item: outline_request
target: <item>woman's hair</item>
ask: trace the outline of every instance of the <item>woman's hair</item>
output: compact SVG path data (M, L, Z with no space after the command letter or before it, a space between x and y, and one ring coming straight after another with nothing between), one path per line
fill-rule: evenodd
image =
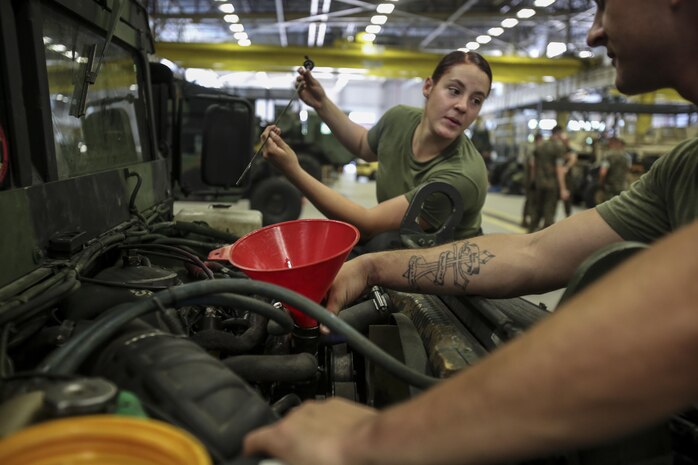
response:
M489 79L490 83L487 93L488 96L490 93L493 79L490 65L484 57L478 53L473 51L464 52L462 51L453 51L443 57L437 65L431 76L434 83L437 83L442 76L451 68L460 64L473 64L485 73Z

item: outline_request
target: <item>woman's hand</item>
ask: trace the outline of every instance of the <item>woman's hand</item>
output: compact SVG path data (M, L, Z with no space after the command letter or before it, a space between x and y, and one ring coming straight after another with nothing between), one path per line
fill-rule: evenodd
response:
M261 143L265 144L262 154L264 158L269 161L277 168L287 175L300 168L298 157L291 147L286 144L280 134L280 129L274 125L269 125L264 130L260 138Z
M298 70L299 75L296 79L296 85L299 90L299 97L302 101L316 110L319 110L324 104L326 98L326 94L321 84L313 77L311 71L301 66Z

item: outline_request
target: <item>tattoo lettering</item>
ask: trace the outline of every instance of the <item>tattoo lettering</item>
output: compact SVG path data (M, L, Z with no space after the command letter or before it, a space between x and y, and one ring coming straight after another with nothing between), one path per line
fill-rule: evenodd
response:
M479 274L481 266L496 256L488 251L481 251L477 245L467 241L459 243L452 243L452 250L448 250L441 253L435 262L427 262L423 256L414 255L410 259L407 271L403 275L408 281L411 287L420 289L420 282L427 280L438 286L443 286L446 282L448 271L452 270L454 286L465 290L469 282L468 276Z

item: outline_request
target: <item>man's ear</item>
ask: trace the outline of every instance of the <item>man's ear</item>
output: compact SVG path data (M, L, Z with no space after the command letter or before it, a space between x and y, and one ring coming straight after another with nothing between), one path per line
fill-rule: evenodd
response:
M432 79L433 78L430 77L426 78L423 84L422 90L424 98L428 98L432 89L434 84Z

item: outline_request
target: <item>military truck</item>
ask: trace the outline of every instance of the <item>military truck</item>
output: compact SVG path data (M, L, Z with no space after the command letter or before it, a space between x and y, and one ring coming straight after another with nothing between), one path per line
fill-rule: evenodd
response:
M229 262L209 259L211 251L238 242L240 234L210 227L206 222L176 220L172 204L180 172L172 133L182 132L181 121L172 117L171 81L162 68L149 62L154 47L145 8L136 0L14 0L0 2L0 213L2 224L0 283L0 463L35 463L36 457L63 454L99 454L90 438L100 434L121 453L141 463L164 463L161 458L184 439L156 449L141 450L146 425L167 425L204 451L205 459L217 464L255 463L240 457L242 437L252 429L275 421L303 400L340 395L381 409L416 395L420 391L469 366L548 315L546 310L523 299L495 300L408 294L375 288L334 320L315 302L282 287L249 278ZM594 449L573 451L527 463L585 464L696 463L696 415L692 410L641 434ZM227 188L249 161L250 150L221 150L221 146L249 147L254 144L244 103L208 96L201 99L207 122L202 140L202 177ZM334 329L331 337L320 337L316 329L294 325L283 301ZM88 418L101 418L103 428L80 429ZM145 418L137 426L113 428L134 417Z

